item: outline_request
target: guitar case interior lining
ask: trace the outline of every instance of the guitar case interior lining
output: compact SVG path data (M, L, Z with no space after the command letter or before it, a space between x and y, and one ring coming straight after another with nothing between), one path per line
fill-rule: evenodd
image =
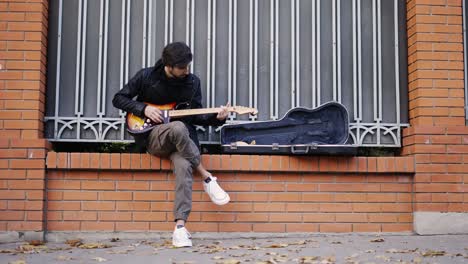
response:
M335 102L328 102L314 109L304 108L300 107L289 110L284 117L279 120L226 125L222 127L220 132L221 142L221 146L223 153L241 154L279 154L312 155L316 154L327 155L356 155L357 151L357 147L352 145L346 144L349 134L349 122L347 109L342 104Z

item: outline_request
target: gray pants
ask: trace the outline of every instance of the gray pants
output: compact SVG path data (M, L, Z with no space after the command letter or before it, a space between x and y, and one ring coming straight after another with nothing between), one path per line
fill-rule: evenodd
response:
M167 124L163 124L159 125L152 130L149 136L147 150L150 154L161 157L169 157L173 164L176 181L175 191L174 212L175 219L181 219L186 221L190 213L192 206L192 195L193 169L197 167L200 163L200 153L198 148L189 136L189 132L185 125L179 121L174 121Z

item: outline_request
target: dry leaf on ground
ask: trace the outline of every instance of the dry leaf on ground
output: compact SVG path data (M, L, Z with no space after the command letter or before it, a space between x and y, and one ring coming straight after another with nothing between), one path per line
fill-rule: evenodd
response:
M10 264L26 264L26 261L24 260L15 260L17 261L12 261L8 263Z
M444 251L429 250L427 251L423 253L422 252L422 256L426 257L443 256L447 253Z
M61 261L69 261L73 259L73 258L69 256L65 256L61 255L57 257L54 259Z
M304 256L300 258L299 261L300 264L307 264L316 263L316 261L320 258L317 256Z
M87 244L83 244L79 246L79 248L86 249L95 249L110 248L111 246L105 244L99 243L85 243Z
M282 244L273 244L265 247L268 248L284 248L288 246L289 245L284 243Z
M241 263L241 261L236 259L227 259L229 260L225 260L216 262L216 264L237 264Z
M92 259L98 262L106 262L107 260L107 259L100 257L96 257L92 258Z
M37 240L33 240L28 242L30 245L37 246L44 245L44 241Z
M417 249L410 250L406 249L395 249L394 248L386 250L386 253L412 253L416 251Z
M72 247L77 247L83 244L81 239L74 239L72 240L67 240L66 243L67 244L71 246Z

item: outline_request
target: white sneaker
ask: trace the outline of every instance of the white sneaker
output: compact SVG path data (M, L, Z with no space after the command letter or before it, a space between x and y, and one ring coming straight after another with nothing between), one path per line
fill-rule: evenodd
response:
M208 177L211 179L209 183L206 183L204 179L203 182L203 186L205 191L209 196L213 203L217 204L218 205L222 205L227 204L230 200L230 198L228 194L221 188L217 182L217 178L212 176Z
M172 242L173 240L173 246L178 247L192 247L192 244L191 235L185 227L179 228L175 227L175 229L173 233Z

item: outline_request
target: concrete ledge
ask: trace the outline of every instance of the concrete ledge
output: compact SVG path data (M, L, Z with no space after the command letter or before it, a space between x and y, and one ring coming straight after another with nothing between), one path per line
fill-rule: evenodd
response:
M42 231L9 231L7 232L0 232L0 243L9 243L16 242L29 241L36 240L43 241L44 237L44 232Z
M451 213L429 212L414 212L414 230L417 234L421 235L456 234L468 234L468 213Z

